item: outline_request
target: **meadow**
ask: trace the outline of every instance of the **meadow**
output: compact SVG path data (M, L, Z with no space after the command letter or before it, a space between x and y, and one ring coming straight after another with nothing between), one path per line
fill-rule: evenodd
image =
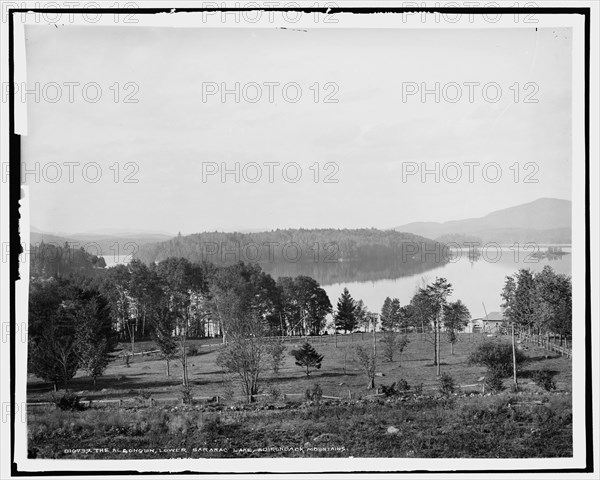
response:
M441 394L433 360L433 345L419 334L408 335L410 342L402 354L397 354L393 362L385 362L379 341L376 384L380 387L404 380L411 389L389 397L367 389L368 381L353 353L354 344L373 345L370 335L338 336L337 348L332 338L308 337L324 358L321 369L312 371L309 377L288 352L300 342L287 343L285 363L277 375L266 369L263 376L261 395L248 403L235 379L223 373L215 362L219 346L200 346L219 342L215 339L198 341L198 353L188 359L193 400L184 402L178 360L171 362L171 377L166 376L165 362L155 354L137 356L128 366L121 358L115 358L93 391L89 377L78 374L69 386L73 393L92 404L83 410L63 411L48 403L65 392L53 392L51 386L31 376L28 383L28 402L33 404L28 409L29 455L47 458L138 458L276 456L489 457L569 457L572 453L571 396L571 360L533 345L521 345L529 358L519 374L520 391L512 391L510 379L505 380L505 390L493 394L482 387L485 368L468 364L468 356L485 337L463 333L451 356L449 344L442 342L442 371L450 374L459 387L451 394ZM532 373L540 369L551 370L557 390L546 391L532 381ZM150 351L155 348L151 341L137 344L136 351ZM314 391L317 383L324 396L308 399L305 392Z

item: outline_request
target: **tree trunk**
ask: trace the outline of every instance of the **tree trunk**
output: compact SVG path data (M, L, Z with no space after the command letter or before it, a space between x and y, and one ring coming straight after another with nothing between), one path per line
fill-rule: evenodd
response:
M517 380L517 372L516 355L515 334L514 322L513 321L512 328L512 347L513 369L513 379L515 387L519 386L518 385Z
M441 372L440 357L440 332L439 328L440 326L439 317L436 322L436 327L435 325L436 333L436 357L437 371L437 375L439 376Z
M451 342L451 355L453 355L453 348L454 342Z
M170 375L170 361L167 357L166 362L166 374L168 378Z
M134 361L135 345L135 334L134 332L130 332L131 344L131 359L132 363Z
M91 377L93 378L93 389L95 392L96 388L96 380L97 380L96 376Z

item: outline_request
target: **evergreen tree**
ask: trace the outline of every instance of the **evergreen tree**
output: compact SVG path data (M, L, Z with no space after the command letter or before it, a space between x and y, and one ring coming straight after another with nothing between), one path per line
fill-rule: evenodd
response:
M337 311L334 318L336 330L343 330L345 333L353 331L356 326L357 322L355 314L356 304L346 287L343 292L337 303Z
M296 361L295 364L306 368L306 375L309 376L310 368L321 369L321 363L324 357L318 353L310 343L306 342L297 350L292 350L291 355L293 355Z
M381 324L382 330L386 331L387 330L392 330L392 318L391 316L392 300L387 296L382 307L381 314L380 313Z

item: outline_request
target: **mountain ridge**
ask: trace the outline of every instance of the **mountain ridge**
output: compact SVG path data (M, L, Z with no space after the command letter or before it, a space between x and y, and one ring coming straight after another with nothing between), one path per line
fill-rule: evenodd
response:
M412 233L426 237L436 239L442 236L454 234L476 236L486 242L495 241L501 243L509 242L570 243L571 239L571 218L572 202L568 200L545 197L523 204L494 211L484 216L444 222L414 222L394 227L393 230Z

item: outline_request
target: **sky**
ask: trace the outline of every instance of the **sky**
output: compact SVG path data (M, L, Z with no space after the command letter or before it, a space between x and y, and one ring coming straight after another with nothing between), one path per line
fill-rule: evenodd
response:
M44 231L73 233L111 229L189 234L202 231L267 230L278 228L388 228L416 221L447 221L477 216L544 197L571 199L571 31L567 29L308 29L162 28L31 25L26 27L28 89L40 84L40 100L27 102L28 134L22 141L22 160L30 172L25 179L30 188L31 224ZM238 82L240 95L220 96L223 88L234 91ZM436 82L441 96L420 94L425 89L435 91ZM421 176L424 167L440 174ZM69 98L69 82L74 82L72 102ZM220 176L224 168L239 173Z

